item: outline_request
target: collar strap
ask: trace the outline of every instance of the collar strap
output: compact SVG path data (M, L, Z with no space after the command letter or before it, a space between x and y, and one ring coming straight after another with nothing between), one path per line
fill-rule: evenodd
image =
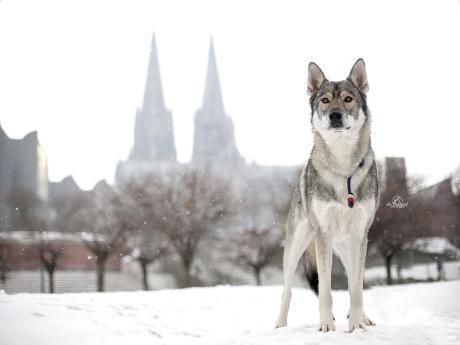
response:
M358 164L356 169L352 174L347 177L347 192L348 194L346 200L347 198L347 201L349 208L353 208L355 201L355 195L352 191L351 186L351 181L352 177L358 168L361 168L364 164L364 159L362 159Z

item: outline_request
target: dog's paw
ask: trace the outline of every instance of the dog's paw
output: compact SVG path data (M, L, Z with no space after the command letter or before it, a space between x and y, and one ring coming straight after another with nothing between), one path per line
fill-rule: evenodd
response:
M366 314L363 311L362 316L363 314L362 319L363 320L366 326L375 326L376 324L372 320L368 318Z
M354 331L355 329L359 329L360 328L364 330L366 329L366 326L375 326L375 322L368 318L366 314L363 312L360 312L356 313L349 313L349 331L350 333Z
M331 331L335 331L336 330L335 323L333 322L331 323L321 323L319 330L320 331L324 333Z
M350 318L349 323L349 329L348 329L350 333L357 329L361 328L361 329L365 330L366 328L366 326L363 320L362 319L358 319L354 320Z
M274 328L276 329L280 328L288 326L287 325L287 321L285 320L278 320L276 323Z
M335 325L335 321L333 317L322 320L320 322L319 332L320 331L324 333L331 331L335 331L336 329Z

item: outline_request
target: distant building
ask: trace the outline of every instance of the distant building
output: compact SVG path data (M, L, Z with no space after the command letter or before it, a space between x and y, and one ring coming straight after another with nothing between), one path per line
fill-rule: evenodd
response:
M405 158L401 157L386 157L384 161L384 165L381 167L383 171L382 173L384 177L384 187L387 192L387 195L395 196L399 196L406 200L409 192L408 190L406 169Z
M418 191L416 195L425 202L430 211L426 218L424 226L428 228L431 236L446 237L454 244L460 248L460 194L456 194L456 189L454 189L452 180L456 174L444 180Z
M22 139L10 139L0 126L0 230L21 230L24 225L22 218L25 212L33 209L37 212L43 212L42 216L46 218L44 206L48 198L48 183L47 156L38 141L37 132L32 132L28 134Z
M49 198L50 202L54 200L59 200L61 197L66 196L78 194L83 192L78 185L72 176L67 176L60 181L56 182L49 182Z
M8 267L7 278L4 282L0 281L0 290L4 289L8 293L29 292L48 292L48 277L39 258L38 251L41 241L45 241L62 250L57 262L57 270L55 274L55 292L79 292L96 290L96 276L95 272L96 258L87 248L82 241L83 234L79 233L64 234L59 232L15 231L0 232L0 244L3 244L3 255L7 260ZM106 264L106 291L131 290L137 290L141 289L140 279L127 272L123 272L122 255L111 255Z
M87 248L82 240L84 234L80 233L42 232L34 231L13 231L15 232L0 233L0 240L9 243L7 256L13 270L38 270L42 265L38 257L38 247L42 240L54 245L62 249L62 254L58 260L58 269L63 270L95 270L96 258ZM120 270L121 260L121 255L111 255L107 263L107 270Z
M49 182L49 202L48 200L49 216L48 231L57 232L64 232L62 233L85 231L85 229L80 229L74 225L74 219L78 217L78 213L82 208L86 207L91 200L92 192L81 190L75 181L72 176L66 176L63 180L56 182Z

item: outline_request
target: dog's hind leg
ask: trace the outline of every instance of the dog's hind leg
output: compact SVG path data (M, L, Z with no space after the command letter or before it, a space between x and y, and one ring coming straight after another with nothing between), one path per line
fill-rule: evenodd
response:
M291 291L294 281L296 268L300 259L308 244L313 237L313 233L306 223L302 223L297 225L294 232L287 235L283 259L284 287L279 315L275 328L283 327L287 325L287 318L292 294Z

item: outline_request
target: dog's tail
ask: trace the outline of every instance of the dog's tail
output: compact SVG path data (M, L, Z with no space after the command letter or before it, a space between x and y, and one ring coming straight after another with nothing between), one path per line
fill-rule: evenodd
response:
M308 246L304 254L305 266L306 278L309 285L317 296L319 292L319 285L317 268L316 255L316 251L315 242L313 239Z

